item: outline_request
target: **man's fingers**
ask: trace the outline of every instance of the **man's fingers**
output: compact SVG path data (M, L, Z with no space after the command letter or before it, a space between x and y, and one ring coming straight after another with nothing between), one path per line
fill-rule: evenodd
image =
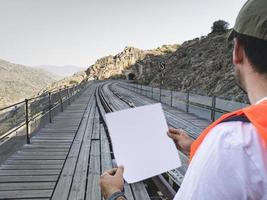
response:
M105 172L100 176L103 177L107 175L109 175L109 173Z
M118 168L115 175L118 176L123 176L124 168L125 167L122 166L118 167Z
M117 169L118 168L115 168L108 170L101 175L102 176L108 175L112 175L112 176L116 173Z
M167 131L167 135L172 139L175 139L173 137L175 136L169 131Z
M124 169L121 165L121 167L115 168L108 170L101 175L102 176L108 175L112 176L117 175L121 175L122 177Z
M181 129L169 128L169 132L170 132L174 134L181 135L179 134L183 133L183 130Z
M171 139L175 140L179 140L179 137L180 135L173 133L169 131L168 130L167 134Z

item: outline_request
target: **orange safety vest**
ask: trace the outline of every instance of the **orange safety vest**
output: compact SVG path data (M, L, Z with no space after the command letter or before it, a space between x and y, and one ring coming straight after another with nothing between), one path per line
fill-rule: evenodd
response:
M245 108L226 114L222 116L217 120L205 129L196 140L192 143L190 151L190 161L191 161L197 150L207 135L211 130L214 127L218 124L224 121L233 117L241 116L245 116L256 128L258 133L265 143L267 146L267 100L264 101L258 104L249 106Z

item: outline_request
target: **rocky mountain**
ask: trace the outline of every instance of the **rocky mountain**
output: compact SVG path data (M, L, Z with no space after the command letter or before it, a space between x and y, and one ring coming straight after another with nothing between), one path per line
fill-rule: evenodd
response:
M173 89L186 92L187 91L197 94L211 96L213 95L221 97L225 99L233 100L243 102L248 102L247 96L236 84L234 74L234 67L232 63L232 44L227 42L227 33L223 34L212 33L204 37L197 38L183 43L175 52L168 55L160 62L165 62L166 68L165 75L163 79L163 88ZM155 67L150 64L151 62L147 60L143 60L143 65L147 70L148 73L143 73L138 81L142 83L158 86L160 85L162 71L157 71L152 77L150 71L155 71Z
M39 65L41 66L36 66L36 68L41 69L48 72L56 75L58 80L72 75L78 72L83 71L84 71L84 69L80 67L70 65L60 66L44 65Z
M0 75L1 73L0 80L0 107L11 104L32 96L36 94L43 88L50 84L55 80L52 75L42 70L11 63L0 59Z
M180 45L164 45L156 49L150 50L142 50L137 48L131 47L127 47L120 53L114 56L111 55L97 60L95 64L89 67L86 71L89 80L99 80L111 78L130 78L127 76L131 75L133 76L138 75L138 77L131 77L139 80L140 74L144 74L143 69L146 70L145 68L140 68L139 63L146 59L150 60L152 62L156 62L156 57L163 59L166 55L175 51Z
M227 33L211 33L207 35L185 42L181 45L163 45L162 47L152 50L142 50L131 47L127 47L120 53L114 56L108 56L97 60L95 64L89 67L86 72L89 79L109 79L107 78L133 79L140 83L159 87L163 73L161 66L165 65L165 75L163 78L163 88L172 89L185 92L188 91L197 94L210 96L215 95L226 99L244 102L248 102L246 94L236 86L234 77L231 52L232 45L226 42Z

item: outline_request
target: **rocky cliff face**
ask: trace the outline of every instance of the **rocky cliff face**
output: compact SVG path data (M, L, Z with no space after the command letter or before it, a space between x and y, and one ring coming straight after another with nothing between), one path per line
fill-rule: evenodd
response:
M28 67L21 65L14 64L0 59L0 75L1 73L0 80L0 107L11 104L32 96L39 92L43 88L49 84L56 80L48 73L41 70Z
M111 78L129 78L129 74L135 75L134 79L139 79L143 73L143 66L140 65L139 62L150 57L156 56L160 56L164 57L164 55L168 53L173 52L178 48L178 45L165 45L160 48L152 50L142 50L132 47L127 47L120 53L114 56L108 56L97 60L95 64L91 66L86 70L89 80L99 80Z
M163 87L165 88L183 91L189 91L196 94L205 95L215 95L226 99L247 102L247 96L236 86L233 71L232 58L231 53L232 45L226 42L226 34L220 34L212 33L207 36L184 42L181 46L176 45L172 46L165 45L157 49L145 51L131 47L126 47L123 52L114 56L109 56L98 60L94 65L90 66L86 72L90 80L91 79L106 79L111 78L134 79L139 83L152 85L159 88L163 72L161 68L162 62L165 66L165 75L163 79Z

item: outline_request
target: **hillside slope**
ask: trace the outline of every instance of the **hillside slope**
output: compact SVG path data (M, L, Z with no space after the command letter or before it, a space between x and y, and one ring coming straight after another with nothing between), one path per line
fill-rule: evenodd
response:
M0 80L0 107L14 103L36 94L43 88L52 83L55 79L48 73L44 71L21 65L15 64L2 60L0 60L0 75L1 73Z
M130 47L125 48L122 52L114 56L110 56L100 59L93 65L88 68L87 73L89 79L98 79L119 78L126 79L131 77L140 83L160 87L161 78L162 76L161 63L164 63L166 67L165 74L163 81L163 88L178 90L183 92L188 91L196 94L205 95L215 95L226 99L244 102L248 102L247 95L243 93L243 91L239 89L235 82L231 51L232 45L226 42L227 33L221 34L212 33L212 34L184 42L181 46L174 46L177 48L172 48L169 44L169 50L166 50L166 45L153 50L146 50L146 51Z
M66 77L71 76L76 73L82 71L84 71L84 69L76 66L67 65L65 66L59 66L45 65L42 65L34 67L40 69L41 69L50 73L55 74L58 78L56 79L61 79Z
M49 91L54 91L60 89L64 89L66 87L71 87L75 85L80 84L82 82L87 80L88 79L85 71L81 71L76 73L71 76L66 77L60 80L58 80L54 82L43 89L41 92L42 93Z
M248 102L247 96L236 84L234 74L234 67L232 63L232 44L227 42L227 34L209 34L208 36L194 39L183 43L177 51L168 55L163 61L166 65L166 72L163 81L163 87L166 88L173 89L186 92L187 91L197 94L210 96L214 95L226 99L244 102ZM160 86L160 76L155 74L152 77L150 71L153 71L149 61L144 60L144 66L149 68L148 73L144 73L141 79L139 79L140 82L150 84L156 86ZM159 75L162 72L158 72Z

